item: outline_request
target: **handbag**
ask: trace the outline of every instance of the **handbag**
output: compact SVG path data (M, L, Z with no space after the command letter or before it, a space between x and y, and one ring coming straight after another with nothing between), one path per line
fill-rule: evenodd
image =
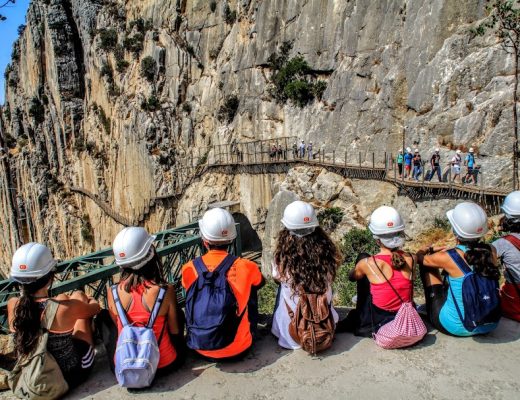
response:
M413 303L413 287L415 264L413 260L411 282L412 280L412 288L410 300L405 302L381 270L374 256L373 258L374 262L381 274L402 303L394 319L381 327L377 332L372 335L377 345L385 349L393 349L407 347L412 345L423 339L427 332L427 328L416 310Z

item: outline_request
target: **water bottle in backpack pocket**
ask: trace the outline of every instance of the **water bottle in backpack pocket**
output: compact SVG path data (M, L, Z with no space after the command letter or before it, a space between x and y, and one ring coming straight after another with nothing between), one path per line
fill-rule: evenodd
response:
M237 258L229 253L220 264L210 273L200 256L192 261L197 273L197 280L187 289L185 313L186 313L187 347L196 350L215 350L224 348L231 344L234 340L239 326L247 307L238 315L239 305L226 277L227 273Z
M119 335L115 355L115 372L117 380L120 386L131 388L144 388L150 386L155 376L160 357L158 343L153 330L153 326L158 314L166 292L165 288L160 288L159 292L148 321L145 326L137 326L129 323L126 313L121 304L117 291L117 285L113 285L112 291L117 311L123 327Z
M449 249L448 253L452 259L464 274L462 286L462 296L464 311L464 316L450 285L450 292L460 319L466 329L470 332L474 331L477 327L495 324L500 320L501 315L499 293L499 285L498 280L491 279L481 275L473 271L463 258L459 255L455 249Z

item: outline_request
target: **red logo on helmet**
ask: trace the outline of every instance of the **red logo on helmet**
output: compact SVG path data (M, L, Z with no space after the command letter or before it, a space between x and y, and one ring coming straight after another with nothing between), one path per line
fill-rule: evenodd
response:
M303 221L305 222L303 223L309 223L310 221L310 217L304 217Z
M483 230L482 226L481 228L480 226L477 230L477 233L481 233Z
M394 223L392 222L388 222L387 225L387 227L393 227L394 225Z
M223 235L221 236L227 236L228 234L228 230L222 230L221 234Z
M23 264L19 266L19 269L22 270L26 270L27 269L27 265Z
M119 255L121 258L125 258L126 256L126 254L124 252L120 252L122 253L119 253Z

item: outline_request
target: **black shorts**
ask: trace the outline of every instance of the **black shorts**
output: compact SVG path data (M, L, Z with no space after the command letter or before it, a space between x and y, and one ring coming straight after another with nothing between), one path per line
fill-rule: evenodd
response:
M447 285L440 284L436 284L425 288L425 296L427 299L426 303L427 307L427 313L431 324L437 329L445 334L449 334L446 330L442 325L439 319L440 312L446 301L447 297L448 289Z
M86 381L93 367L95 356L95 352L93 347L88 343L82 340L73 337L72 339L75 350L80 360L80 364L74 368L68 371L63 373L64 377L68 384L69 388L73 388Z

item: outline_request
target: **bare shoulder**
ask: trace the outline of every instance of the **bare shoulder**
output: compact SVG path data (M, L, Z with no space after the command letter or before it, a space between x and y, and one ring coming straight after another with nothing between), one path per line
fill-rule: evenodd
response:
M13 310L15 308L19 301L19 297L12 297L8 300L7 305L8 310Z
M54 297L53 300L60 302L61 301L65 301L70 299L70 298L67 294L63 293Z

